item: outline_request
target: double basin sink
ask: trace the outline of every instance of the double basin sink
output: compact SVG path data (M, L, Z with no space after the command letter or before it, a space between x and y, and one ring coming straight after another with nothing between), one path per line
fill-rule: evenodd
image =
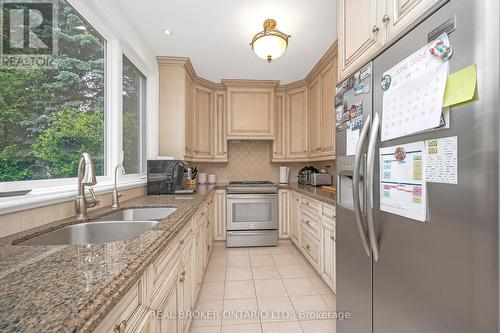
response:
M90 221L66 226L23 241L17 244L34 246L39 245L60 245L83 244L97 244L124 240L132 238L141 234L155 226L162 219L166 218L174 212L177 208L170 208L156 207L154 208L130 208L114 212Z

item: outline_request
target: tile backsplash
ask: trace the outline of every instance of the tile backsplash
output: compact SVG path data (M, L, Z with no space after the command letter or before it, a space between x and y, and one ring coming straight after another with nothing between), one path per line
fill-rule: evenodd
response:
M192 166L198 166L199 172L214 173L217 175L217 183L226 183L232 180L268 180L274 182L279 182L279 166L290 166L289 182L297 182L297 174L300 169L307 165L312 165L318 168L328 165L334 166L334 161L323 162L277 163L272 163L271 158L272 142L244 142L228 142L228 163L191 163ZM331 168L329 172L334 172Z

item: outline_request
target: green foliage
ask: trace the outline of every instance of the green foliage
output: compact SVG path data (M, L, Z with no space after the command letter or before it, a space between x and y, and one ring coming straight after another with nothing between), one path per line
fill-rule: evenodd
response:
M77 169L79 157L83 152L92 152L96 172L103 170L103 136L101 135L104 131L104 124L102 111L89 113L79 112L71 108L66 108L59 111L54 122L39 136L38 140L33 146L33 151L36 158L45 162L45 164L51 171L52 176L56 178L69 177L75 177Z
M66 1L60 0L58 6L58 42L59 46L58 65L57 69L0 69L0 137L0 181L14 181L53 177L70 177L76 174L78 154L83 151L88 151L96 160L96 174L103 174L102 162L104 129L103 125L104 113L104 50L105 40L85 22ZM86 26L87 30L77 30L76 26Z

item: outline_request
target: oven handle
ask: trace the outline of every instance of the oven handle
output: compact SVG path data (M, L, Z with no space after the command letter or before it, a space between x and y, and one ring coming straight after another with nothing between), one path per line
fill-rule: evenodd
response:
M227 199L272 199L277 198L278 194L228 194L227 197Z
M254 231L256 232L250 231L226 231L226 234L229 235L248 236L266 234L268 234L277 229L269 229L266 231Z

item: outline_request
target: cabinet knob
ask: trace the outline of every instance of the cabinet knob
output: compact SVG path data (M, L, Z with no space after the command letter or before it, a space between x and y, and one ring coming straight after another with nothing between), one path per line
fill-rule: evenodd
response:
M186 271L185 270L180 274L183 276L185 276L186 275Z
M377 33L379 30L380 29L376 26L373 26L372 31L373 33Z
M388 15L384 15L382 20L384 24L385 23L388 23L390 21L390 17Z
M310 250L310 246L308 245L306 245L306 250L310 251L308 250Z
M334 236L332 235L330 235L330 239L333 240L334 238Z
M181 239L180 242L181 245L184 244L184 239Z
M124 320L119 324L115 325L114 332L117 333L124 333L127 326L127 322L128 321Z
M184 277L183 277L179 280L182 284L185 280Z

